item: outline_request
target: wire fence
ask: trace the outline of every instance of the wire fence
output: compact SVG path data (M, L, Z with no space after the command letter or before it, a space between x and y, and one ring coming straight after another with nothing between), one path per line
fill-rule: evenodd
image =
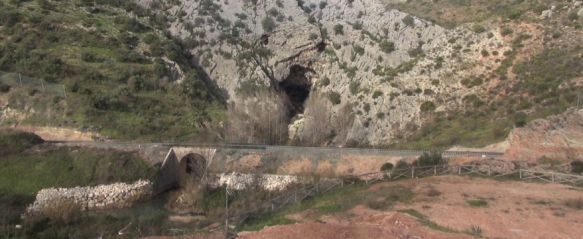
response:
M11 88L21 88L54 95L61 96L67 98L67 91L65 85L56 83L48 82L42 79L25 76L19 73L15 73L5 72L0 71L0 81L1 85L5 85Z
M564 184L576 187L583 187L583 175L579 175L532 169L498 170L497 168L487 165L437 165L433 166L415 167L417 166L399 168L395 168L391 170L354 175L340 178L323 180L309 185L305 185L278 195L255 208L234 215L228 219L237 226L242 225L249 219L272 213L289 205L300 203L306 199L348 185L353 185L359 182L365 183L367 185L383 181L393 181L403 179L416 179L426 177L445 175L464 175L484 177L499 179L509 179L533 182L551 183Z

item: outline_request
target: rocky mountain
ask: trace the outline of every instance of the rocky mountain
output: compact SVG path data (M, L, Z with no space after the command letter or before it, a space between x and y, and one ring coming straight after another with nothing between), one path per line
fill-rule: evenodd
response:
M200 65L225 93L231 103L231 125L235 125L227 135L234 137L237 142L269 143L287 141L308 144L361 144L382 145L391 144L412 135L428 122L455 113L470 111L483 106L492 107L504 89L511 89L522 81L513 79L512 65L519 57L527 58L540 53L548 39L544 27L527 19L490 19L475 23L464 23L447 28L430 21L398 10L410 1L352 0L302 1L281 0L271 1L248 0L222 1L143 1L139 4L167 15L172 22L170 32L190 46ZM574 2L567 12L575 12L580 5ZM578 63L574 76L580 76L582 66ZM508 132L510 123L495 130ZM506 118L517 118L511 112L499 116ZM573 30L572 35L580 39L580 30ZM524 15L536 13L527 9ZM258 92L269 91L267 96Z

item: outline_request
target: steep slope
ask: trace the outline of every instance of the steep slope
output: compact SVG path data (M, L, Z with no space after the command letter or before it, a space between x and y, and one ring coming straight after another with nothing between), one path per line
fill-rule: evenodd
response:
M5 125L20 124L73 126L97 130L110 137L130 139L142 138L151 139L182 137L197 135L219 121L222 116L217 116L215 112L221 112L220 95L206 78L204 71L195 69L191 63L191 55L183 49L182 43L165 34L166 24L164 16L156 16L132 2L121 1L0 1L0 70L11 74L1 74L3 88L0 103L0 122Z
M560 97L572 99L580 86L571 79L581 76L580 49L572 44L582 37L575 24L567 24L564 31L569 37L548 37L553 33L536 18L510 14L508 19L497 19L498 13L479 19L483 24L461 24L449 29L397 10L392 7L406 9L408 3L385 2L374 0L292 1L288 0L266 1L144 1L141 5L172 16L171 33L183 39L199 57L198 62L230 97L230 126L226 134L235 142L272 143L293 142L302 144L373 145L401 144L410 147L427 147L457 144L482 144L503 138L515 123L565 110L571 103L562 103ZM534 77L542 70L562 71L548 84ZM535 11L520 4L502 5L512 12L518 7L526 16ZM551 105L540 109L529 103L534 97ZM451 3L435 3L435 8L451 6ZM491 9L488 3L479 3L481 7ZM557 59L550 65L549 56ZM415 140L415 145L404 144ZM546 86L552 92L543 92ZM514 63L523 63L515 68Z

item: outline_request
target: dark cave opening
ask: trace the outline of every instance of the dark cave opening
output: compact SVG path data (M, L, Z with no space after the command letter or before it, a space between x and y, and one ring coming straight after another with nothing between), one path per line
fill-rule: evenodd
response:
M311 69L298 65L292 65L290 69L288 77L279 83L279 88L286 94L289 101L288 117L291 119L298 114L303 113L304 109L304 104L309 96L312 84L309 76L315 72Z

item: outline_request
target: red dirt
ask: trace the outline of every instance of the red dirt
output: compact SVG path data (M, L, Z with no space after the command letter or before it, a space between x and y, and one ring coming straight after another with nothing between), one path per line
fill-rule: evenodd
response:
M287 216L299 222L295 224L274 226L256 232L240 232L240 238L281 238L285 239L298 238L467 238L474 238L466 233L473 227L480 227L483 236L491 238L579 238L583 233L583 212L565 206L565 200L583 198L583 192L563 185L550 185L511 181L503 182L486 179L451 176L436 177L377 184L368 189L372 191L382 190L389 185L400 185L410 188L415 194L413 201L406 204L398 203L392 211L380 211L369 209L365 205L360 205L346 212L323 216L313 209ZM431 221L437 224L461 232L456 234L432 230L413 217L397 211L402 209L414 209L424 215ZM472 207L466 201L471 199L483 199L489 204L485 207Z

